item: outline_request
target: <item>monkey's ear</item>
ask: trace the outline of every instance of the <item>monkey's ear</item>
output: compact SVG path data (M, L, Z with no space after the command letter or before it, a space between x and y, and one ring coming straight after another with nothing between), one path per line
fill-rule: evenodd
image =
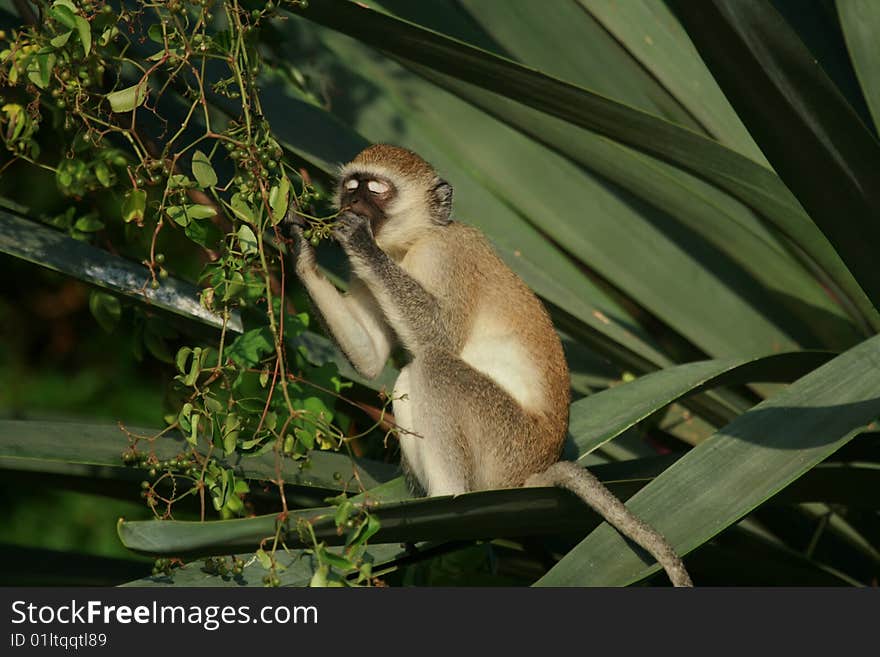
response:
M432 207L434 220L440 224L445 224L450 223L453 197L453 188L449 183L441 179L432 190L433 200Z

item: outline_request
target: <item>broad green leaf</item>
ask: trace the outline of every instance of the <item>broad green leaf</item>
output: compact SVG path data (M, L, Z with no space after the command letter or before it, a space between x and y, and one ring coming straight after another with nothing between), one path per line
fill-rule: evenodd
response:
M880 5L874 0L837 0L836 4L842 29L851 58L853 67L857 76L874 123L875 131L880 130L880 77L877 72L880 65L880 43L876 37L880 29Z
M772 171L707 138L584 89L560 81L458 41L344 0L317 0L300 12L308 18L354 37L417 67L426 68L466 81L481 88L503 95L586 129L594 131L672 163L716 185L760 212L818 263L867 320L880 328L880 314L821 231L809 219L796 199Z
M582 7L573 1L558 2L550 12L545 4L528 0L507 0L502 3L477 0L461 0L461 4L501 47L497 54L507 54L521 63L559 79L589 88L597 93L700 132L702 127L686 109L638 62Z
M765 158L732 108L712 76L701 60L689 37L666 4L652 0L578 0L580 4L620 42L642 66L659 80L715 138L760 164L767 165Z
M684 397L715 387L725 385L729 386L760 382L790 382L808 373L828 361L834 354L827 352L794 352L749 359L703 361L675 366L644 375L631 382L616 386L587 397L572 404L570 413L569 442L566 447L568 458L581 459L600 446L666 406Z
M84 466L82 471L68 471L86 477L101 470L102 478L143 479L143 471L123 465L121 455L128 445L127 438L118 425L57 422L2 420L0 425L0 463L4 469L43 469L47 472L57 472L56 464ZM281 459L281 472L286 483L332 490L356 489L355 468L364 487L375 488L384 482L393 481L398 471L396 466L364 459L352 460L348 455L326 451L317 451L309 454L307 465L291 459ZM258 455L239 458L229 464L220 459L220 463L235 468L236 476L254 480L274 479L276 475L276 455L270 451ZM170 434L153 443L154 451L160 460L170 459L188 448L182 435ZM136 435L155 436L159 430L139 427L125 427ZM400 493L395 482L393 489Z
M203 188L212 187L217 184L218 180L216 173L213 168L207 155L200 150L196 150L192 159L192 167L193 175L198 183Z
M147 94L147 85L146 80L141 80L138 84L119 90L107 94L106 97L111 106L113 112L121 113L131 111L140 106L145 101Z
M377 505L370 511L378 517L381 527L374 538L379 543L410 542L426 540L449 540L520 536L527 527L530 534L552 533L582 529L596 520L582 502L558 489L514 489L463 494L456 497L424 498ZM118 526L119 536L125 546L137 552L153 554L226 554L254 549L264 537L275 534L277 514L250 518L204 522L166 521L143 521L121 522ZM295 526L297 519L308 519L318 539L332 545L345 543L345 535L339 535L334 521L335 507L290 511L284 542L290 547L309 547L298 538ZM627 487L621 484L611 484L618 494ZM633 487L640 487L644 481L632 482Z
M369 54L345 37L326 36L339 60L357 62L364 84L376 85L376 100L355 124L375 142L402 139L438 167L456 188L456 215L486 231L504 256L509 243L520 255L504 259L541 295L567 309L573 306L574 291L560 303L540 277L552 278L557 286L567 279L548 275L547 267L559 270L565 259L550 253L550 244L534 245L512 229L519 218L509 216L509 210L476 203L468 173L557 243L711 355L721 357L826 344L846 348L859 338L844 316L833 316L834 306L825 291L782 250L732 223L712 203L688 193L666 175L653 175L650 194L661 195L657 205L663 212L649 208L574 164L444 92ZM598 297L596 311L576 315L636 350L635 336L626 336L627 316ZM621 148L603 139L613 152L602 152L590 160L604 164L615 159L622 174L644 182ZM666 211L686 210L690 224L715 240L712 244L682 228ZM820 340L807 327L826 327L825 320L812 321L807 310L814 305L829 312L813 314L830 319ZM723 248L760 277L758 281L717 252ZM681 281L690 280L691 290L686 296L681 293ZM530 110L529 124L545 116ZM469 163L466 173L458 171L461 162ZM340 96L334 106L340 108L346 100ZM418 114L406 107L417 102ZM600 138L578 131L596 142ZM784 299L796 296L789 307ZM650 354L641 344L639 354Z
M873 253L864 244L880 244L880 186L877 174L880 145L801 40L769 2L711 0L699 3L677 2L678 14L704 60L783 181L790 188L846 264L874 305L880 308L880 273Z
M795 382L779 395L756 406L686 454L630 500L626 506L663 534L682 556L702 544L772 497L842 446L880 416L880 336L874 336ZM573 549L537 583L546 586L625 585L639 580L660 567L648 564L607 523L602 525Z
M34 222L26 220L0 209L0 252L31 262L119 294L144 302L148 302L154 306L214 327L223 326L222 318L204 309L199 302L197 289L190 284L171 278L165 279L157 291L149 288L150 274L146 267L68 237L60 232ZM227 328L235 332L241 332L241 321L237 314L228 319Z
M494 490L469 493L453 497L410 498L403 479L397 478L352 498L352 502L370 504L370 512L380 523L374 538L382 543L481 539L490 536L497 538L565 532L587 532L602 520L577 498L558 489L543 488ZM254 549L263 537L275 534L277 514L248 518L202 522L174 521L140 521L122 522L117 526L121 540L129 549L150 554L226 554ZM663 477L676 455L594 466L591 470L620 498L626 500L650 484L651 479ZM290 547L307 547L296 534L297 519L309 519L318 539L332 545L344 544L346 537L337 533L336 506L291 511L286 525L285 542ZM805 476L803 487L780 498L781 505L834 495L833 487L840 481L834 477L814 477L810 474ZM876 486L880 478L880 468L867 467L859 472L858 483ZM860 493L851 485L847 494L837 499L853 500ZM838 473L845 466L838 464Z

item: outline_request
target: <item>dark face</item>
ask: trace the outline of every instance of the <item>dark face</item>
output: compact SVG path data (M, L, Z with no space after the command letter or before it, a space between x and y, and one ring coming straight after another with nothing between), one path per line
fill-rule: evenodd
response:
M360 174L354 174L344 179L341 184L340 210L349 210L358 215L363 216L369 219L374 234L376 234L386 220L386 205L396 196L396 190L393 184L388 180L374 175Z

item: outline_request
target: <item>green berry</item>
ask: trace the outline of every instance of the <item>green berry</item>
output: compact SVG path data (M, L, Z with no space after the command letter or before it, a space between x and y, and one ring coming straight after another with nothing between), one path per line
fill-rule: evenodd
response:
M313 235L310 240L310 244L314 247L318 246L320 242L320 238L316 235Z

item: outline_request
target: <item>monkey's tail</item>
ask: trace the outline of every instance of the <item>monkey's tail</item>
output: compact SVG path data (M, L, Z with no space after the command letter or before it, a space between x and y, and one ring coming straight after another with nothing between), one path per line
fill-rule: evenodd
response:
M693 587L692 582L680 558L666 539L634 514L589 471L573 462L561 461L551 466L542 473L531 476L526 483L527 486L542 486L552 485L567 489L575 493L621 533L635 542L650 553L665 570L674 587Z

